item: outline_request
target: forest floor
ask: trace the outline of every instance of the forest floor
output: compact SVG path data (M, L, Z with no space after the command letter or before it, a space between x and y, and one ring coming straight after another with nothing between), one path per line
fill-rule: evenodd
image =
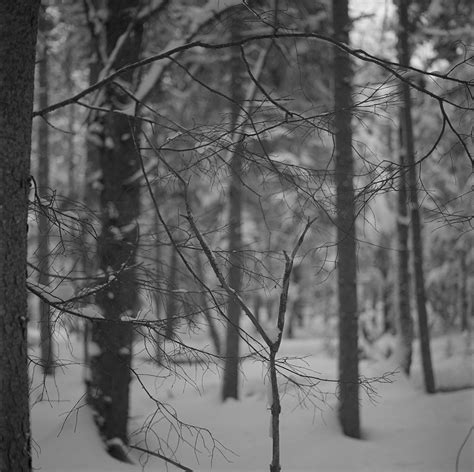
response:
M350 439L341 434L337 419L337 402L334 382L321 382L313 395L307 396L292 384L281 382L283 394L281 422L281 459L283 472L311 471L394 472L461 472L474 470L474 400L473 343L461 334L433 338L432 348L437 384L443 392L428 396L424 392L418 352L415 348L412 376L408 379L398 372L390 376L390 382L376 382L370 385L377 391L361 392L361 416L363 440ZM242 363L241 400L222 403L220 399L221 373L217 367L200 363L176 365L176 375L171 376L145 358L144 346L137 346L138 355L134 363L134 371L139 377L132 381L130 443L156 451L159 443L163 454L196 471L268 471L271 452L270 423L265 365L251 358ZM32 369L32 409L33 463L35 470L47 472L123 472L181 470L161 459L132 450L129 455L137 465L122 464L107 455L95 429L90 410L84 404L82 350L81 341L64 335L57 340L61 366L57 368L54 378L43 379L38 367ZM334 379L337 367L336 359L328 354L327 343L323 339L301 339L283 341L281 352L287 368L292 361L321 378ZM382 359L361 361L361 373L368 378L380 379L383 374L398 370L392 361ZM162 404L161 411L168 415L177 414L182 422L181 429L171 426L156 413L155 395ZM199 433L187 424L207 428ZM153 424L153 430L144 428Z

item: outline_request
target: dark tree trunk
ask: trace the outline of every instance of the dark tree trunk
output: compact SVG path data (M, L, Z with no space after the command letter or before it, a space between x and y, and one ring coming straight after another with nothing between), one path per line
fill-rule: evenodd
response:
M31 472L28 363L27 354L27 298L26 294L27 220L30 170L31 130L33 99L35 54L39 1L4 0L0 4L0 294L0 471Z
M355 209L353 181L354 172L353 167L351 113L352 102L351 93L352 69L349 55L335 47L334 54L335 156L335 175L337 191L336 203L337 219L337 250L339 317L339 418L344 434L356 438L360 438L359 401L358 340L358 317L356 275ZM350 21L348 14L348 0L335 0L333 4L333 23L335 39L344 43L349 44Z
M105 441L117 438L127 444L127 426L129 411L129 385L131 378L132 339L133 329L131 324L120 320L122 316L135 317L137 307L137 290L134 266L138 235L139 195L138 183L130 178L140 169L134 144L134 137L139 131L134 121L125 116L111 112L99 116L96 122L103 141L96 153L100 157L101 182L102 186L100 200L102 229L98 241L98 264L109 286L96 297L105 321L93 322L91 340L95 348L90 354L90 372L88 398L95 411L97 424ZM140 2L136 0L130 1L108 1L104 5L108 12L104 39L106 55L110 55L118 39L126 30ZM141 45L142 27L137 23L112 65L115 69L138 60ZM128 104L128 97L117 87L112 84L105 89L105 107L119 108ZM133 89L133 73L120 76ZM109 444L109 453L123 460L123 455Z
M228 246L230 267L229 272L229 285L239 295L242 288L242 236L241 231L242 221L242 184L241 180L242 166L242 158L243 146L238 133L230 133L238 136L234 138L233 149L230 165L229 208L229 223ZM226 333L226 345L222 397L224 401L228 398L238 399L239 395L238 387L239 373L239 336L241 308L236 298L231 296L228 303L228 317ZM231 130L238 121L240 106L243 102L244 96L242 73L242 66L240 60L239 50L235 48L231 60L231 97L233 101L231 112ZM237 40L240 36L241 23L236 12L231 21L231 30L232 40Z
M423 267L423 249L417 189L418 173L418 168L415 162L414 142L411 112L411 104L410 89L408 83L402 82L401 86L402 94L401 124L402 132L402 148L406 153L406 164L408 168L408 190L410 206L412 237L413 261L418 319L418 324L421 354L424 377L425 389L427 393L435 393L435 383L431 357L430 342L426 305L426 298ZM408 28L409 24L408 15L408 0L399 0L398 6L399 10L399 58L400 64L409 66L410 54L408 42Z
M167 292L166 315L166 322L165 335L166 339L173 339L175 332L175 328L178 315L178 309L179 303L177 295L174 291L177 289L178 261L178 253L173 244L170 249L171 250L168 274Z
M100 156L102 147L97 144L103 141L103 136L101 120L99 114L93 114L88 124L86 139L86 151L85 176L84 187L81 191L85 205L86 213L82 221L81 230L81 264L83 273L86 278L92 279L98 271L98 264L96 256L95 240L90 230L89 225L93 223L92 213L96 214L99 210L99 194L98 190L102 184L102 180L100 177ZM84 361L87 367L91 368L89 350L89 346L91 335L92 323L86 320L84 323ZM89 80L90 84L94 83L98 80L100 69L100 62L98 57L96 55L89 65ZM92 405L90 372L86 375L85 380L88 402Z
M41 118L38 128L38 166L37 175L38 193L43 202L48 199L49 187L49 127L47 121ZM53 331L52 327L50 306L45 300L40 300L39 304L40 312L40 328L41 366L45 375L52 375L54 371L54 362L52 344ZM37 251L39 274L38 282L44 286L48 286L50 282L48 273L50 269L49 256L49 231L50 227L48 213L46 205L38 212L38 247ZM40 18L39 28L42 33L42 37L38 44L38 104L40 109L44 109L48 104L48 47L47 42L48 24L43 11Z
M460 328L462 332L469 332L470 328L469 323L468 308L469 310L468 287L468 265L466 260L468 255L468 251L464 248L458 252L459 270L458 297L457 295L458 303L458 308L460 320Z
M379 242L380 246L376 249L376 265L380 272L381 278L381 288L380 295L376 301L380 300L382 304L383 324L383 333L394 333L395 331L394 320L392 315L391 292L390 274L391 266L391 260L389 250L391 243L391 239L388 233L382 233Z
M163 305L163 295L162 290L163 286L162 279L163 281L162 264L162 244L160 240L160 232L162 226L156 211L154 211L154 225L155 235L154 239L155 251L155 277L156 277L154 294L155 316L159 323L162 317ZM158 322L158 327L154 333L155 349L155 359L158 364L161 364L163 359L162 343L163 339L161 326ZM155 187L155 198L159 203L161 194L159 187L159 183L157 183Z
M412 355L412 347L414 335L410 304L410 286L409 263L409 247L408 243L409 233L409 221L407 205L407 196L406 173L404 170L406 162L406 158L402 149L400 149L399 157L400 165L402 170L399 177L399 188L397 194L397 206L398 210L397 221L397 339L398 361L405 374L409 376L411 367ZM400 123L404 117L400 115Z

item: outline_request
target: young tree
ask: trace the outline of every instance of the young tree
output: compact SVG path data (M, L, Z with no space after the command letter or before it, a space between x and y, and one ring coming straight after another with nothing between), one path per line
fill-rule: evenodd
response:
M337 262L338 284L339 317L339 416L344 435L360 438L359 401L358 344L358 318L356 274L357 262L355 232L355 197L353 185L354 172L353 168L351 110L352 104L352 70L350 56L339 48L334 48L334 96L335 116L334 120L335 152L336 207L337 217ZM335 39L345 44L349 42L350 23L347 0L335 0L333 4L333 23Z
M28 195L30 184L30 159L36 37L37 33L39 5L39 0L5 0L0 3L0 228L1 235L0 242L0 471L31 472L29 401L29 391L27 351L26 260Z
M417 188L418 184L417 166L415 160L415 155L411 106L410 87L405 81L400 84L402 95L402 102L400 111L401 141L401 154L405 154L408 179L408 192L410 208L414 276L415 280L416 301L421 355L426 393L435 393L435 383L431 357L429 332L427 316L425 286L423 268L423 249ZM402 66L409 66L410 56L408 37L409 20L408 15L408 0L399 0L398 6L399 16L399 61Z

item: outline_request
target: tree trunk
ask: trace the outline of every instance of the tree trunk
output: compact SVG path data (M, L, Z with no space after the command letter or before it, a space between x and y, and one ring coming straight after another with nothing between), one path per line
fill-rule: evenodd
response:
M461 332L469 332L470 329L468 311L469 306L468 291L468 265L466 260L468 256L468 248L464 248L458 251L457 256L458 256L459 270L458 294L457 298L458 302L458 308L460 320L460 326Z
M431 358L430 341L426 305L426 298L423 267L423 248L417 189L417 183L418 177L415 159L413 129L411 113L411 104L410 89L408 83L402 82L401 86L402 94L401 120L402 136L402 151L406 156L406 164L408 168L408 190L410 206L412 235L413 263L415 281L416 299L420 345L425 387L426 393L435 393L435 382ZM410 54L408 42L408 0L399 0L399 64L408 66L410 61Z
M229 272L229 285L239 295L242 288L242 236L241 232L242 218L242 184L241 179L243 146L239 135L230 131L231 135L237 135L234 142L230 165L229 214L229 225L228 246L230 267ZM226 342L225 361L222 394L223 402L228 398L238 399L239 395L238 387L239 347L239 335L241 307L235 297L230 297L228 304L228 316L226 334ZM244 96L242 73L242 67L240 60L239 49L235 48L232 52L231 65L231 97L233 101L231 108L231 131L238 120L240 106L243 102ZM233 42L240 37L241 22L236 12L231 21L231 34Z
M352 103L351 94L352 68L348 54L335 47L334 54L335 154L335 164L337 227L337 249L339 321L339 418L344 434L356 438L360 437L358 369L358 319L356 273L355 208L354 199L351 112ZM333 23L335 39L344 43L349 44L350 21L348 14L348 0L335 0L333 4Z
M28 199L30 171L31 130L33 99L35 56L35 48L39 7L39 1L5 0L0 3L0 232L0 451L0 471L31 472L28 365L27 350L27 301L26 290L27 226Z
M166 339L173 339L174 335L176 322L178 314L178 308L179 302L175 290L177 289L178 259L178 253L173 244L170 249L171 250L168 277L167 292L166 315L166 322L165 335Z
M129 413L129 385L131 378L132 340L133 332L131 324L120 320L122 316L135 317L137 306L137 290L134 265L138 237L139 185L130 178L140 169L133 138L139 131L134 121L125 116L109 112L97 117L97 130L102 139L96 154L100 156L101 182L101 233L98 239L98 263L108 285L106 289L97 295L96 299L105 321L97 321L92 324L91 340L95 348L90 354L90 373L88 399L95 411L96 422L111 454L120 459L126 459L119 449L114 448L116 438L127 444L127 425ZM136 0L124 2L107 0L104 5L108 13L104 38L106 55L110 55L119 38L126 30L140 2ZM112 64L115 69L138 60L141 45L142 27L137 23ZM104 107L119 108L128 104L128 98L119 88L110 83L105 90L105 103L100 103ZM121 80L128 82L127 86L133 89L133 73L121 75Z
M100 159L101 147L97 143L103 140L103 134L101 130L100 118L97 114L93 114L88 124L86 139L86 153L85 176L84 186L80 191L83 197L86 213L81 223L81 263L83 274L87 279L93 279L98 270L98 265L96 255L95 240L90 231L88 225L93 223L92 213L97 213L99 196L98 188L102 185L100 176ZM86 371L85 380L88 404L92 404L91 391L91 379L90 370L91 366L90 357L90 347L92 324L89 320L84 320L84 362L87 367ZM94 57L89 66L89 80L90 84L94 83L98 80L100 69L99 57Z
M68 188L68 192L67 196L70 201L75 202L79 197L78 193L77 170L75 150L75 140L76 134L75 127L76 119L75 106L69 106L67 110L68 129L67 142L68 170L67 178ZM66 88L67 92L72 96L74 93L74 82L72 78L73 66L74 57L70 45L66 54L64 65L64 69Z
M154 292L155 317L158 322L160 321L162 317L163 300L162 285L163 276L162 269L162 244L160 240L160 232L162 226L156 211L153 212L155 236L154 240L155 252L155 273L156 280L155 282L156 286ZM155 349L155 360L160 365L163 360L163 351L162 344L163 338L161 325L158 323L158 327L154 333ZM155 197L159 202L161 194L159 186L159 178L155 186Z
M39 300L40 314L40 339L41 357L40 364L45 375L52 375L54 371L54 362L52 344L53 331L52 327L50 306L45 300ZM48 198L49 178L49 126L45 119L41 119L38 128L38 166L37 175L38 193L43 203ZM46 287L51 283L48 274L50 269L49 256L49 223L48 210L46 206L39 209L38 220L38 247L37 251L39 274L38 283ZM39 22L39 28L42 33L42 38L38 43L38 104L40 109L44 109L48 104L48 54L47 35L48 25L45 17L46 13L42 12Z
M206 319L209 329L209 333L214 346L214 348L216 355L221 355L221 344L219 334L217 329L216 322L212 316L211 311L208 305L206 294L203 290L202 286L198 286L197 289L200 290L200 307ZM201 256L199 252L197 252L196 257L196 272L199 279L205 282L205 278Z
M406 163L406 157L402 149L400 149L399 158L401 169L399 180L399 189L397 195L397 206L398 210L397 223L397 351L398 361L405 374L409 376L411 367L412 355L412 347L414 335L410 304L410 286L409 263L409 247L408 243L409 231L409 222L407 204L407 195L406 174L404 170ZM404 118L400 115L400 124Z

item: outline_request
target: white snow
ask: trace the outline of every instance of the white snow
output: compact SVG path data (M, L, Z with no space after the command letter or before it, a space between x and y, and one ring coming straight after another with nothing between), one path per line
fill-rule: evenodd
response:
M319 398L326 396L326 404L314 397L314 405L297 394L295 387L280 380L283 393L281 422L282 452L282 471L287 472L319 471L388 472L454 472L457 454L473 425L474 389L428 395L423 392L418 350L415 348L412 380L396 373L392 383L376 384L378 396L371 399L364 395L361 401L361 414L364 439L357 440L344 437L339 430L333 383L321 381ZM148 394L171 404L183 421L207 428L227 449L215 443L216 450L205 432L201 438L192 437L185 427L182 432L191 445L178 441L174 430L164 421L155 422L155 430L163 444L162 453L197 471L269 471L271 440L267 435L270 416L267 394L267 367L253 360L244 361L240 401L219 402L221 378L214 368L209 369L204 365L180 366L178 371L195 380L199 390L179 379L163 377L164 371L145 359L144 355L137 358L134 366L148 392L144 391L137 381L132 382L131 421L131 443L154 449L157 445L157 436L139 430L155 411L155 404ZM123 464L108 456L98 436L90 411L84 405L84 391L82 383L82 343L73 337L58 348L64 367L56 370L55 379L43 379L38 369L33 370L33 388L42 388L44 401L32 405L33 464L36 469L49 472L174 471L179 469L159 459L131 450L130 455L137 465ZM448 352L446 336L432 340L432 350L438 384L449 387L473 385L473 351L460 335L452 335L453 346ZM323 339L284 340L281 349L284 357L307 356L300 364L319 372L319 376L333 378L337 369L337 361L325 353ZM474 438L472 433L459 456L458 472L474 471L473 447ZM376 376L395 369L389 360L376 362L362 361L361 372L367 376ZM170 450L163 445L168 439ZM195 455L193 444L200 451Z
M274 343L277 342L281 333L281 330L276 326L271 326L264 329L270 341Z
M122 347L121 349L120 347L119 353L120 355L125 356L129 355L130 353L130 349L126 347Z
M93 342L90 342L88 345L88 349L89 355L94 356L99 356L101 353L102 352L100 347L97 343Z

